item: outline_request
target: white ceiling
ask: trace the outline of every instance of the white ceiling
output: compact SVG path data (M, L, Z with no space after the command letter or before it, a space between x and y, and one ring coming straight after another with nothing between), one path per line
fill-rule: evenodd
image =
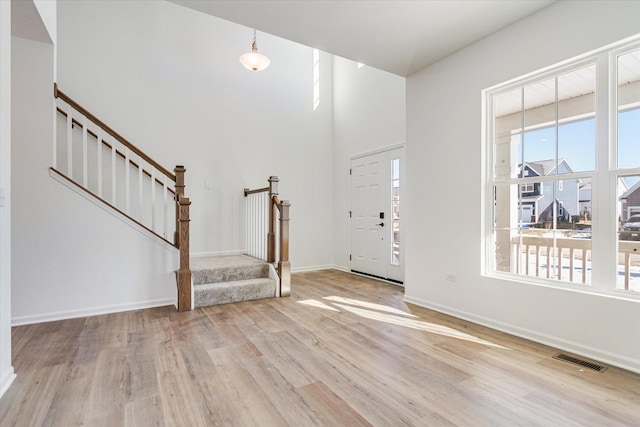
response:
M248 1L168 0L174 3L337 55L402 76L408 76L469 45L551 4L556 0L457 0L371 1L367 0L347 1L303 0L297 1Z

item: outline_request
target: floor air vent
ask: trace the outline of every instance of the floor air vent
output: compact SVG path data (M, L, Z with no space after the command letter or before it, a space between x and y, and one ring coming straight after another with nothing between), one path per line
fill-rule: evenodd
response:
M598 372L604 372L607 368L607 367L590 362L580 359L561 353L553 356L553 358L581 366Z

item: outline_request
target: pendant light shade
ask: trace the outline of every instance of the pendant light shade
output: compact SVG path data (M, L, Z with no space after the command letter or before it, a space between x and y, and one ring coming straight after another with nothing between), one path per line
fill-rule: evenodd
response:
M254 28L254 37L252 45L252 51L244 54L240 56L239 60L244 67L250 70L255 71L261 71L267 68L270 64L270 59L264 55L257 52L256 33Z

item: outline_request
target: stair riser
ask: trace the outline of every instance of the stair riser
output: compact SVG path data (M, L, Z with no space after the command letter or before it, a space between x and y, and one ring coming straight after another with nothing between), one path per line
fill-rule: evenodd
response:
M266 264L258 264L256 265L234 267L226 267L213 269L193 270L192 273L193 284L196 285L208 283L217 283L268 277L269 273L269 266Z
M251 283L226 283L202 285L194 287L194 305L196 308L201 307L266 298L275 297L277 284L273 279L259 279L251 281Z

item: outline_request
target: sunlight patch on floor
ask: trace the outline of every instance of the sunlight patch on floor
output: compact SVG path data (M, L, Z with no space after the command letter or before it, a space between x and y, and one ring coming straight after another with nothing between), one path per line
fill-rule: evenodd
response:
M343 303L362 307L374 310L382 311L409 317L416 318L418 317L414 315L395 308L379 304L347 298L336 296L331 296L327 297L324 297L325 300L329 300L333 302L339 303Z
M310 299L298 301L298 303L308 306L336 312L345 311L364 318L377 321L400 326L475 343L491 347L503 349L507 348L443 325L417 320L417 316L407 313L395 308L370 302L335 296L330 296L322 298L331 302L327 303L314 299Z
M328 310L336 312L340 312L339 310L328 305L320 301L313 299L310 299L306 300L302 300L297 302L304 305L305 305Z
M431 333L463 340L497 348L505 349L507 348L448 327L418 320L395 316L391 315L338 303L333 303L338 307L344 310L365 318L414 329L425 331Z

